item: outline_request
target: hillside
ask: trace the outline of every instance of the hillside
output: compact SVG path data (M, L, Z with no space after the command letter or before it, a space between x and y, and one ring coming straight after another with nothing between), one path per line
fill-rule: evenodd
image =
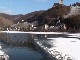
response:
M5 18L6 19L13 21L15 23L22 22L23 19L25 23L27 21L29 20L26 20L34 16L35 15L37 15L43 13L45 11L34 11L36 12L32 12L24 15L21 14L17 15L11 15L3 13L0 13L0 16Z
M2 17L0 17L0 28L3 27L7 27L12 25L13 23L13 22L9 20Z
M63 20L65 21L63 21L66 26L67 29L78 30L80 30L80 14L76 15L74 15L69 17L65 19Z
M29 20L38 21L39 25L49 24L50 25L54 25L55 18L56 20L59 16L63 16L69 13L70 11L70 7L68 6L53 6L53 7L47 10L41 14L37 15L34 16L28 19Z
M31 18L38 15L42 14L44 11L44 10L40 11L37 11L26 14L15 20L14 21L15 23L20 22L22 23L22 20L24 20L24 22L33 22L35 21L29 18Z

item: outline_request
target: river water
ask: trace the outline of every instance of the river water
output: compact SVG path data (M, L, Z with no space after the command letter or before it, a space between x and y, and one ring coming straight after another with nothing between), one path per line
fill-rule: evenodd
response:
M0 42L1 46L2 46L2 50L7 54L8 54L10 58L8 59L13 60L48 60L50 59L46 57L38 51L35 47L31 45L32 46L23 47L19 47L8 45L2 42Z

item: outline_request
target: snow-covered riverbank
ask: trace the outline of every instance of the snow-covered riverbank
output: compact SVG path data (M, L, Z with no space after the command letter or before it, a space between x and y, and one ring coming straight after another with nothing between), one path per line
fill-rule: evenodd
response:
M64 60L79 60L80 58L80 42L79 37L80 39L80 33L76 33L78 34L75 33L71 34L67 34L66 33L67 37L62 37L64 36L60 37L62 36L55 38L53 33L53 37L48 38L50 37L48 37L44 38L46 37L42 37L40 41L40 38L38 37L34 39L37 44L40 45L41 49L42 48L54 57L58 59L59 60L59 59ZM40 36L41 36L41 35L40 34ZM48 47L49 46L51 47Z
M53 45L53 47L50 48L49 50L56 50L56 51L59 51L62 54L63 57L69 56L72 60L79 60L80 59L80 40L79 39L75 39L75 38L48 38L48 39L53 39L50 41L51 45ZM54 47L55 46L55 47ZM65 59L65 58L64 59Z
M62 32L64 33L60 32L28 32L16 31L0 31L0 33L22 33L33 34L66 34L68 32Z
M9 60L9 56L8 55L3 52L5 51L2 51L2 47L0 43L0 60Z

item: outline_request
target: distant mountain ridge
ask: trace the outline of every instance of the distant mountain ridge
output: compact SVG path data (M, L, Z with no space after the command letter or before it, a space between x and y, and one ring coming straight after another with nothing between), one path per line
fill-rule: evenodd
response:
M10 20L16 23L19 22L23 21L21 20L26 20L34 16L35 15L37 15L45 11L36 11L34 12L23 15L22 14L16 15L11 15L3 13L0 13L0 16L5 18L6 19Z
M44 12L45 11L36 11L34 12L23 15L22 14L16 15L11 15L3 13L0 13L0 28L9 27L14 24L18 23L19 21L20 23L27 22L31 22L27 20L35 15L38 15ZM33 21L32 19L31 23ZM22 21L23 20L25 21Z
M25 21L30 22L34 22L34 20L28 20L31 18L38 15L42 14L45 10L41 10L43 11L37 11L30 13L26 14L22 16L18 19L13 22L22 22L22 20L25 20L23 22L27 22Z

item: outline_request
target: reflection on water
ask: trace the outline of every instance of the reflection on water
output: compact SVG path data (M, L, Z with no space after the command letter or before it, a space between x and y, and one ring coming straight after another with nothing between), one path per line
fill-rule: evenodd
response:
M0 42L1 46L2 44L3 50L4 52L10 56L10 60L50 60L46 58L48 57L44 57L41 53L40 55L40 52L35 49L35 48L31 46L32 47L28 46L30 47L17 47L9 45L4 44Z

